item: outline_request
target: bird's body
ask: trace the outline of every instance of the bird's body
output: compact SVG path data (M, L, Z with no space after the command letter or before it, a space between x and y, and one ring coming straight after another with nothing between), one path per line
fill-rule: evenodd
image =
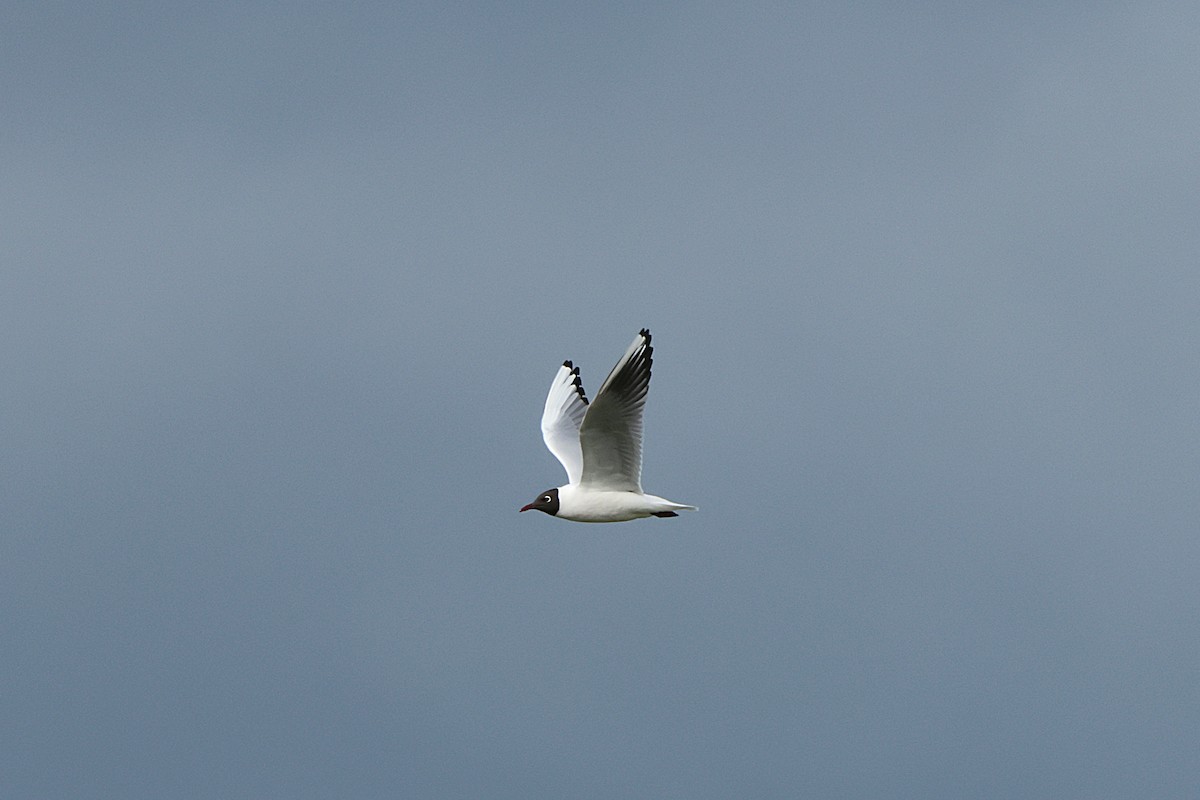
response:
M543 438L547 446L568 472L568 484L543 492L538 499L519 510L541 510L550 515L581 522L618 522L654 516L672 518L677 510L696 510L692 507L642 492L640 481L642 434L642 414L648 389L652 359L649 330L643 329L604 382L591 405L583 391L578 369L569 361L563 363L551 384L542 419Z
M692 506L676 503L657 496L637 492L590 490L574 485L567 485L559 488L560 509L557 516L579 522L606 522L625 521L653 516L675 516L674 512L678 510L695 510Z

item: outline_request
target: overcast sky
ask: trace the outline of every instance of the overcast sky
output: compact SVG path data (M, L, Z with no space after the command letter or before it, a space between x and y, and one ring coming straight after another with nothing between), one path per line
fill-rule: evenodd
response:
M0 697L0 795L16 798L271 798L1192 797L1200 781L1200 489L1200 13L1193 2L719 4L7 3L0 13ZM558 363L573 358L592 393L643 325L656 342L643 475L647 490L702 509L677 518L592 527L516 510L565 477L538 434L541 405Z

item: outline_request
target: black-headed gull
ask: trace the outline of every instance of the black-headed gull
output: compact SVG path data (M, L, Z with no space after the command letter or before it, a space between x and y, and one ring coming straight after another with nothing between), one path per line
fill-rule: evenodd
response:
M616 522L648 517L676 517L676 510L696 510L694 506L677 503L642 492L640 481L642 454L643 411L651 374L652 352L650 331L642 329L622 358L618 361L591 403L586 399L577 367L566 360L552 381L541 423L545 444L567 471L568 484L545 491L519 511L538 510L557 517L580 522Z

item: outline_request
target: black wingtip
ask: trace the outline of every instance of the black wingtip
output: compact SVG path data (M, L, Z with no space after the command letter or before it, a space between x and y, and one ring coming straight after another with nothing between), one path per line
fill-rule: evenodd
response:
M651 339L651 335L648 328L642 328L639 333L642 336L646 339L647 343L649 343Z
M582 385L579 368L573 365L572 361L568 360L563 364L570 372L573 377L572 383L576 390L579 397L585 406L589 403Z

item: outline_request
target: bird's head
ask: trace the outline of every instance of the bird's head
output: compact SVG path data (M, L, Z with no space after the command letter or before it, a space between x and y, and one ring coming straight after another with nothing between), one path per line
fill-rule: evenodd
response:
M532 502L522 507L519 512L530 510L538 510L553 516L558 514L559 508L559 492L558 488L553 488L542 493Z

